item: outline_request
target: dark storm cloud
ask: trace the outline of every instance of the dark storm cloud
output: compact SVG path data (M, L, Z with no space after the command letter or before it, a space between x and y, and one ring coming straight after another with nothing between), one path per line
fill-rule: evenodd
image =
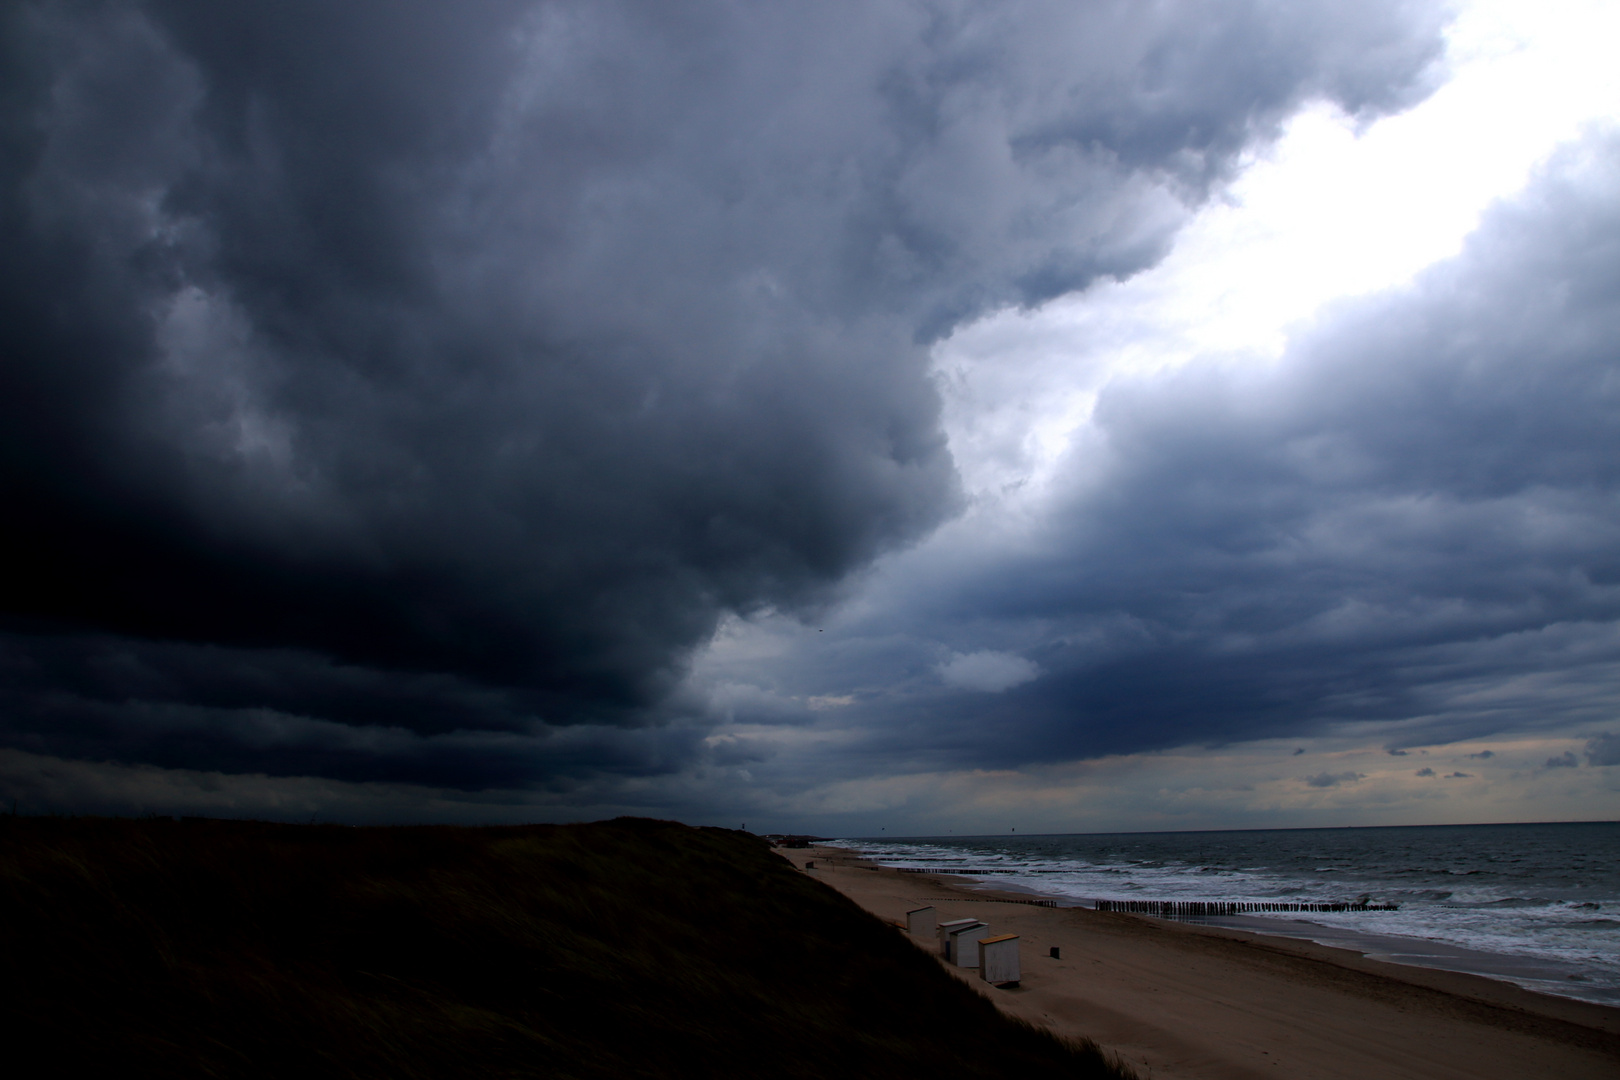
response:
M1342 783L1353 783L1365 779L1365 774L1351 771L1336 773L1330 773L1326 772L1305 778L1304 782L1309 786L1319 788L1326 788L1335 787Z
M908 598L904 612L878 616L860 632L888 636L891 658L946 647L1008 650L1039 666L1041 676L985 702L920 678L870 712L886 717L872 751L927 767L994 766L1328 731L1351 721L1402 725L1389 749L1518 731L1607 723L1620 700L1620 241L1620 136L1598 133L1564 153L1524 195L1493 209L1461 255L1426 272L1414 285L1333 309L1276 364L1203 362L1167 375L1118 381L1105 391L1067 472L1073 479L1035 538L1006 549L969 539L898 575L887 596ZM1590 760L1608 760L1613 748L1594 739Z
M182 765L483 784L603 767L664 769L688 750L609 741L571 757L548 742L554 724L642 724L723 612L811 607L876 554L923 535L956 508L957 489L926 370L928 343L961 320L998 305L1028 304L1146 266L1162 253L1184 209L1303 98L1326 95L1354 110L1387 110L1417 95L1437 45L1435 14L1389 4L864 4L287 2L272 5L154 2L8 4L0 80L0 469L14 558L4 582L6 738L33 751Z

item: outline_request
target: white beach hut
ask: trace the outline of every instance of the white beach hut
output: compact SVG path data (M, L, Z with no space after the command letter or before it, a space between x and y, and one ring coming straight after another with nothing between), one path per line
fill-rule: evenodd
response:
M991 931L989 925L975 920L971 925L954 928L947 934L948 946L946 959L957 966L971 968L979 966L979 956L978 939L990 935Z
M926 906L921 908L909 910L906 914L906 928L909 934L926 935L931 935L935 933L936 925L936 910L931 906Z
M980 971L982 980L997 986L1016 986L1020 981L1019 938L1015 933L979 938L976 942L979 951Z
M940 922L937 926L937 934L940 945L940 953L947 962L954 962L951 934L955 931L971 927L981 927L986 926L979 919L965 918Z

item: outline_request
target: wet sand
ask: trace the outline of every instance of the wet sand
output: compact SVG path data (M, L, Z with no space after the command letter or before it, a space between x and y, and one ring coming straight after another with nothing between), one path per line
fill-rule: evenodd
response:
M1572 980L1572 973L1580 973L1582 965L1485 952L1417 938L1391 935L1343 926L1330 926L1311 921L1310 915L1284 916L1224 916L1193 920L1203 924L1308 940L1331 947L1347 949L1365 957L1399 964L1448 970L1510 981L1535 992L1587 1001L1612 1007L1620 1004L1612 992Z
M990 924L990 932L1020 934L1022 981L1017 989L989 988L974 970L949 969L1010 1013L1067 1037L1093 1039L1148 1078L1256 1078L1469 1078L1614 1078L1620 1075L1620 1009L1530 992L1504 982L1456 972L1391 964L1313 942L1085 909L1030 907L1027 894L966 885L966 879L881 869L848 852L823 847L779 852L799 867L813 859L812 876L889 922L903 923L906 910L931 904L941 920L973 916ZM937 953L934 938L912 937L918 947ZM1062 959L1048 958L1050 947L1058 946Z

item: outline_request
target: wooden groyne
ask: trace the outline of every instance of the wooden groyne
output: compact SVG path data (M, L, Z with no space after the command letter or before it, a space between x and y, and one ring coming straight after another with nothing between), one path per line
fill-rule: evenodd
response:
M1057 901L1042 899L1021 899L966 897L955 896L951 897L930 898L941 902L958 903L977 902L1010 904L1054 908L1058 906Z
M1169 918L1247 914L1307 912L1389 911L1398 910L1398 904L1359 902L1237 902L1215 901L1148 901L1099 899L1093 902L1097 911L1143 914Z
M1017 874L1026 875L1031 874L1072 873L1068 870L1037 869L1031 868L936 868L914 867L894 867L898 872L922 874L982 876L1000 874L1006 875Z
M1372 911L1394 911L1400 909L1398 904L1369 902L1364 900L1333 902L1113 900L1098 899L1093 902L1096 911L1141 914L1169 918L1250 914ZM976 876L1051 873L1063 873L1069 871L1025 868L894 867L898 873ZM1058 906L1052 901L1000 901L1026 903L1042 906Z

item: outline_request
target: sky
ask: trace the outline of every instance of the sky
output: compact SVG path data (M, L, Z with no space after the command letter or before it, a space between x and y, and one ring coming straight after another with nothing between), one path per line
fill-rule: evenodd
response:
M963 0L815 4L362 0L343 5L21 0L0 21L0 484L10 540L0 597L0 796L25 813L167 813L354 822L583 820L627 814L828 835L1072 832L1614 819L1620 796L1620 77L1604 50L1620 33L1620 9L1607 3L1200 0L976 3Z

